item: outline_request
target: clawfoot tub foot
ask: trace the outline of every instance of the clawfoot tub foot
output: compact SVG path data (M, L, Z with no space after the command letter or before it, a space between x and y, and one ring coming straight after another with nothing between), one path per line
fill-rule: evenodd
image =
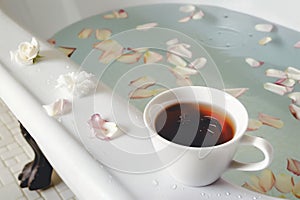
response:
M25 165L22 171L19 175L18 178L20 181L20 187L24 188L27 187L31 190L35 190L47 188L51 183L51 176L53 169L52 167L46 158L43 154L34 140L28 132L20 122L20 126L21 132L23 136L27 142L32 148L34 152L35 156L33 161Z

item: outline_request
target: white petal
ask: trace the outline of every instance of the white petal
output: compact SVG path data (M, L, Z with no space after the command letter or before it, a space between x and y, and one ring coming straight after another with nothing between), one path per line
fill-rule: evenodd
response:
M137 88L137 89L132 91L131 93L130 91L129 98L132 99L139 99L152 97L166 90L167 89L161 88L156 89L148 90L150 89Z
M186 6L181 6L179 10L181 11L179 12L189 13L190 12L194 12L196 8L194 5L184 5Z
M145 31L155 27L159 24L154 22L153 23L149 23L141 25L138 25L136 28L136 30L140 30Z
M272 40L272 38L270 37L266 37L262 38L259 42L260 46L261 44L262 46L267 44L271 42Z
M67 47L59 46L58 49L60 51L66 55L66 56L71 57L74 52L75 52L76 48Z
M84 28L84 30L83 28L79 34L78 32L78 38L82 39L86 39L86 38L90 37L91 33L92 35L93 29Z
M207 61L207 59L203 57L202 57L195 59L191 64L190 62L189 67L197 69L201 69L206 65Z
M247 58L245 59L246 63L247 63L252 67L259 67L264 64L264 62L255 60L256 59L251 58Z
M182 18L178 20L178 22L183 23L187 22L191 20L191 16L187 16L187 17Z
M43 106L46 111L48 115L52 117L61 116L70 112L72 108L72 106L71 102L65 99L59 99L54 102L48 105L43 105Z
M36 48L39 50L40 46L38 41L37 41L35 37L32 37L31 44Z
M265 74L267 75L265 76L277 78L283 79L288 77L287 76L286 72L280 70L274 69L269 69L267 70L266 70Z
M294 180L292 176L286 174L282 174L282 173L278 175L277 174L276 179L275 187L279 192L283 193L287 193L291 192L294 185Z
M154 79L148 76L144 76L140 77L132 81L130 81L129 86L133 86L133 87L146 89L147 88L150 86L154 85L157 82Z
M97 29L96 32L96 38L99 40L106 40L110 38L112 33L112 31L108 29Z
M179 86L192 86L193 84L190 78L188 77L177 77L176 81L176 85Z
M178 38L173 38L175 39L172 39L166 42L167 47L168 46L172 46L179 43L179 42Z
M121 134L121 130L120 132L119 129L117 125L113 122L107 122L103 124L103 128L105 129L104 133L106 137L105 139L113 139L117 137Z
M261 121L254 119L249 119L248 124L247 131L254 131L259 129L263 124Z
M189 76L197 74L198 72L197 70L190 68L178 66L174 67L176 68L171 68L170 70L178 80L179 79L189 78Z
M192 15L192 19L195 20L202 19L204 17L204 13L200 10L201 11L196 12Z
M285 71L287 75L288 78L293 79L297 81L299 81L300 79L300 70L293 67L287 67L286 71Z
M179 43L181 44L177 44L175 45L169 46L168 51L170 51L172 53L176 54L176 55L188 58L191 58L192 57L192 53L188 48L191 46L183 43Z
M232 88L228 89L224 89L224 91L230 94L236 98L240 97L242 95L247 91L250 89L248 88Z
M287 87L294 87L294 86L296 83L296 81L292 79L284 78L283 79L279 79L274 83L280 85Z
M186 61L185 61L179 56L172 54L168 54L167 57L167 61L172 64L176 66L186 67L185 66L187 65Z
M274 93L281 95L285 95L287 93L292 91L294 89L292 88L287 87L272 83L265 83L264 86L265 89Z
M146 51L144 54L144 63L155 63L160 61L163 60L163 56L155 52L151 51Z
M257 31L266 32L271 32L273 29L273 25L271 24L257 24L255 27L255 28Z
M259 113L258 119L264 124L278 129L283 127L284 125L283 121L276 117L271 116L263 113Z
M120 62L124 63L131 64L138 62L141 57L144 54L137 52L131 52L133 53L129 53L121 55L117 60Z
M294 104L290 104L289 107L289 109L292 115L298 120L300 120L300 107Z
M300 92L292 92L294 93L290 93L288 96L291 100L292 98L292 102L300 106Z

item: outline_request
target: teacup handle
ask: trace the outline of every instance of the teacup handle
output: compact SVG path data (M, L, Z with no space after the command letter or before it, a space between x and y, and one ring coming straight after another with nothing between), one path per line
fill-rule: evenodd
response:
M264 154L264 160L254 163L243 163L233 160L230 164L229 168L243 171L258 171L264 169L269 166L269 165L272 161L273 157L273 149L270 143L266 140L259 137L244 135L241 139L240 144L243 145L255 146L256 147Z

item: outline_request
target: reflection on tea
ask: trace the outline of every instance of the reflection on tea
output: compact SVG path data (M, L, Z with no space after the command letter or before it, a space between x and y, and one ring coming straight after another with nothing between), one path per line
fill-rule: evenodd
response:
M213 108L209 105L193 103L177 103L167 107L158 114L155 120L155 128L157 133L162 137L177 144L194 147L208 147L222 144L232 139L234 135L234 125L230 117L221 109L214 107Z

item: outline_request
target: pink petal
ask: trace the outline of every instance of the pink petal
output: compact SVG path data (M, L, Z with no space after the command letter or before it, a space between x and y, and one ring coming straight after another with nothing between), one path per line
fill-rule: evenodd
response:
M196 69L201 69L206 65L207 61L207 59L203 57L202 57L195 59L191 64L190 62L189 67Z
M132 64L138 62L141 57L142 57L142 53L136 52L132 52L130 53L124 54L119 57L118 60L120 62L128 64Z
M108 29L97 29L96 32L96 38L99 40L106 40L110 38L112 33L112 31Z
M262 32L271 32L273 29L273 25L271 24L257 24L255 27L256 30Z
M66 56L71 57L74 52L75 52L76 48L68 47L59 46L58 49L60 51L66 55Z
M203 18L204 17L204 13L200 10L201 11L198 11L193 14L192 15L192 19L194 20L198 20Z
M49 39L48 38L47 42L52 45L55 45L56 44L56 40L53 38Z
M249 119L248 124L247 131L254 131L259 129L263 124L261 121L254 119Z
M296 81L292 79L284 78L280 79L278 79L275 83L275 84L283 86L293 88L296 83Z
M300 120L300 107L294 104L290 104L289 107L289 109L292 115L298 120Z
M158 23L152 22L154 23L149 23L141 25L138 25L136 28L136 30L140 30L145 31L155 27L158 26Z
M144 54L144 63L154 63L159 62L163 60L163 56L158 53L151 51L146 51Z
M272 38L270 37L265 37L261 39L261 41L260 39L258 43L263 46L271 42L272 40Z
M265 83L264 86L265 89L276 94L284 96L282 95L286 95L285 94L292 91L293 89L294 88L287 87L280 85L272 83Z
M283 79L286 79L287 77L287 76L286 72L280 70L274 69L268 69L267 71L266 69L266 73L265 71L266 76L271 77Z
M224 91L230 94L236 98L240 97L242 95L247 91L250 89L248 88L232 88L228 89L224 89Z
M187 64L185 60L184 60L179 56L172 54L167 54L167 61L172 64L176 66L178 66L185 67Z
M264 124L278 129L283 127L284 123L279 118L268 115L263 113L259 113L258 119Z
M296 48L300 48L300 41L299 41L295 43L294 46Z
M93 47L100 50L105 51L112 51L116 52L123 51L123 47L116 41L111 39L107 40L106 40L96 43L95 43Z
M124 19L128 17L128 14L125 10L121 9L117 11L113 11L112 13L107 14L102 17L105 19Z
M86 38L90 37L93 31L93 29L83 28L85 29L81 29L83 30L79 33L78 34L78 38L82 39L86 39Z
M275 187L279 192L283 193L287 193L291 192L294 185L294 180L292 176L284 174L280 174L276 176L276 180Z
M247 63L252 67L259 67L263 65L264 63L265 62L254 60L256 59L251 58L247 58L245 59L246 63Z
M292 98L292 102L300 106L300 92L292 92L294 93L290 93L288 96L291 100Z
M183 23L190 21L192 19L191 16L186 16L188 17L185 17L181 19L178 20L178 22Z
M168 47L168 51L177 55L180 56L188 58L191 58L192 56L192 52L188 49L190 46L186 44L182 43L178 44L172 45Z
M129 86L133 86L133 87L145 89L155 84L156 82L155 80L148 76L144 76L140 77L134 80L130 81Z
M150 89L137 88L137 89L132 91L131 93L130 91L129 98L132 99L139 99L152 97L166 90L167 89L161 88L156 89L148 90Z
M102 119L100 115L99 114L95 114L91 116L92 117L88 120L88 124L93 134L93 136L97 137L99 139L103 140L107 140L117 136L119 132L118 129L117 125L113 122L109 122L106 120Z
M295 197L300 199L300 181L295 185L294 186L292 190L292 192Z
M194 5L184 5L186 6L181 6L179 10L180 10L180 12L188 13L193 12L194 12L196 8Z
M243 185L241 186L244 187L250 190L261 193L265 193L266 191L261 187L259 183L260 181L259 177L255 176L251 176L250 179L251 183L246 183Z
M266 192L272 189L275 183L275 177L272 171L267 169L263 171L259 178L259 184L262 189Z
M300 81L300 70L293 67L288 67L285 72L286 73L288 78L293 79L297 81Z

